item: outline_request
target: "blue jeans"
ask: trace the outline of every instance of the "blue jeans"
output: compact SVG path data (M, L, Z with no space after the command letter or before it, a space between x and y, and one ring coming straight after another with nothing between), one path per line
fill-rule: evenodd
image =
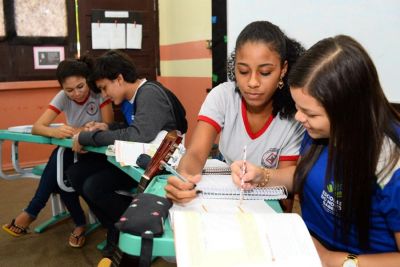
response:
M39 183L38 187L34 196L25 210L31 217L36 218L40 212L45 206L52 193L59 193L62 200L65 205L70 213L73 220L76 226L82 226L86 224L86 220L84 212L80 205L79 199L79 195L75 192L67 192L60 189L57 183L57 156L58 146L52 153L44 170ZM64 171L73 163L74 154L71 149L65 149L64 154L64 159L63 163Z

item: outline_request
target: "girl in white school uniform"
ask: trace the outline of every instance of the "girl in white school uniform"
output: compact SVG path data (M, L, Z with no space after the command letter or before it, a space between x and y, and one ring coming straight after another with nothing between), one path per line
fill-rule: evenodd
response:
M179 172L188 178L192 183L185 183L173 176L168 179L168 183L166 187L167 197L177 202L188 202L197 195L192 185L199 181L201 172L217 135L220 134L219 149L225 160L229 164L238 159L242 158L243 146L247 147L247 161L272 169L279 168L284 168L295 165L298 158L300 145L304 131L303 127L293 119L295 111L294 103L290 95L287 83L287 74L293 64L304 50L300 44L289 38L275 25L266 21L257 21L251 23L244 28L237 38L235 50L235 57L232 65L234 69L232 77L235 81L221 84L211 90L201 108L198 118L198 123L194 131L191 142L178 167Z
M110 100L102 98L100 94L94 92L96 86L91 86L89 79L88 79L91 72L91 60L87 58L77 60L73 59L62 61L57 68L56 75L62 89L52 100L48 107L35 123L31 133L56 138L70 138L75 134L85 129L84 125L94 121L101 122L113 122L113 112ZM2 229L11 235L18 237L28 233L28 227L37 217L39 213L45 206L52 192L58 192L71 215L76 226L69 236L69 245L73 247L83 247L85 240L85 228L86 222L85 215L79 203L79 195L74 192L65 192L58 187L57 180L57 147L52 153L45 168L41 177L37 191L27 207L14 219L8 224L3 225ZM78 160L87 160L106 161L105 155L94 153L87 153L78 155ZM73 163L74 156L72 149L65 149L64 156L64 171ZM67 123L57 128L50 127L50 125L62 111L66 116Z

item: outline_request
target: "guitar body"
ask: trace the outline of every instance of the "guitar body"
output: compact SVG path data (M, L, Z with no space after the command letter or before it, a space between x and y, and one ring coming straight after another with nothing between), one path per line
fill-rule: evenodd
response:
M178 134L178 132L174 130L167 133L165 137L154 155L151 160L144 173L141 177L137 190L138 193L142 193L146 188L150 182L152 178L158 174L162 169L161 165L161 161L167 162L173 154L182 140L182 136Z

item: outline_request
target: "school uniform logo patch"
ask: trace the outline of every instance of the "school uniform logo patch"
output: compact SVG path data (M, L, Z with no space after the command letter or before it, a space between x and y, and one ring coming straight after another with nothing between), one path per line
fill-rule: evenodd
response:
M279 149L277 148L271 148L264 153L262 159L262 165L266 167L267 168L274 168L277 166L278 162L278 155Z
M98 111L98 106L93 102L89 102L86 109L87 114L91 115L91 116L95 115Z

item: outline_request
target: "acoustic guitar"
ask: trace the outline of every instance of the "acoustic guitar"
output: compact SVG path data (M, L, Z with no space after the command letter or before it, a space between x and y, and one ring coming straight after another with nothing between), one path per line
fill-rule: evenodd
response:
M178 147L182 140L182 136L175 130L167 133L159 147L154 155L151 160L144 173L141 177L137 190L138 193L142 193L146 188L154 176L156 176L163 168L160 162L168 162L168 161Z

